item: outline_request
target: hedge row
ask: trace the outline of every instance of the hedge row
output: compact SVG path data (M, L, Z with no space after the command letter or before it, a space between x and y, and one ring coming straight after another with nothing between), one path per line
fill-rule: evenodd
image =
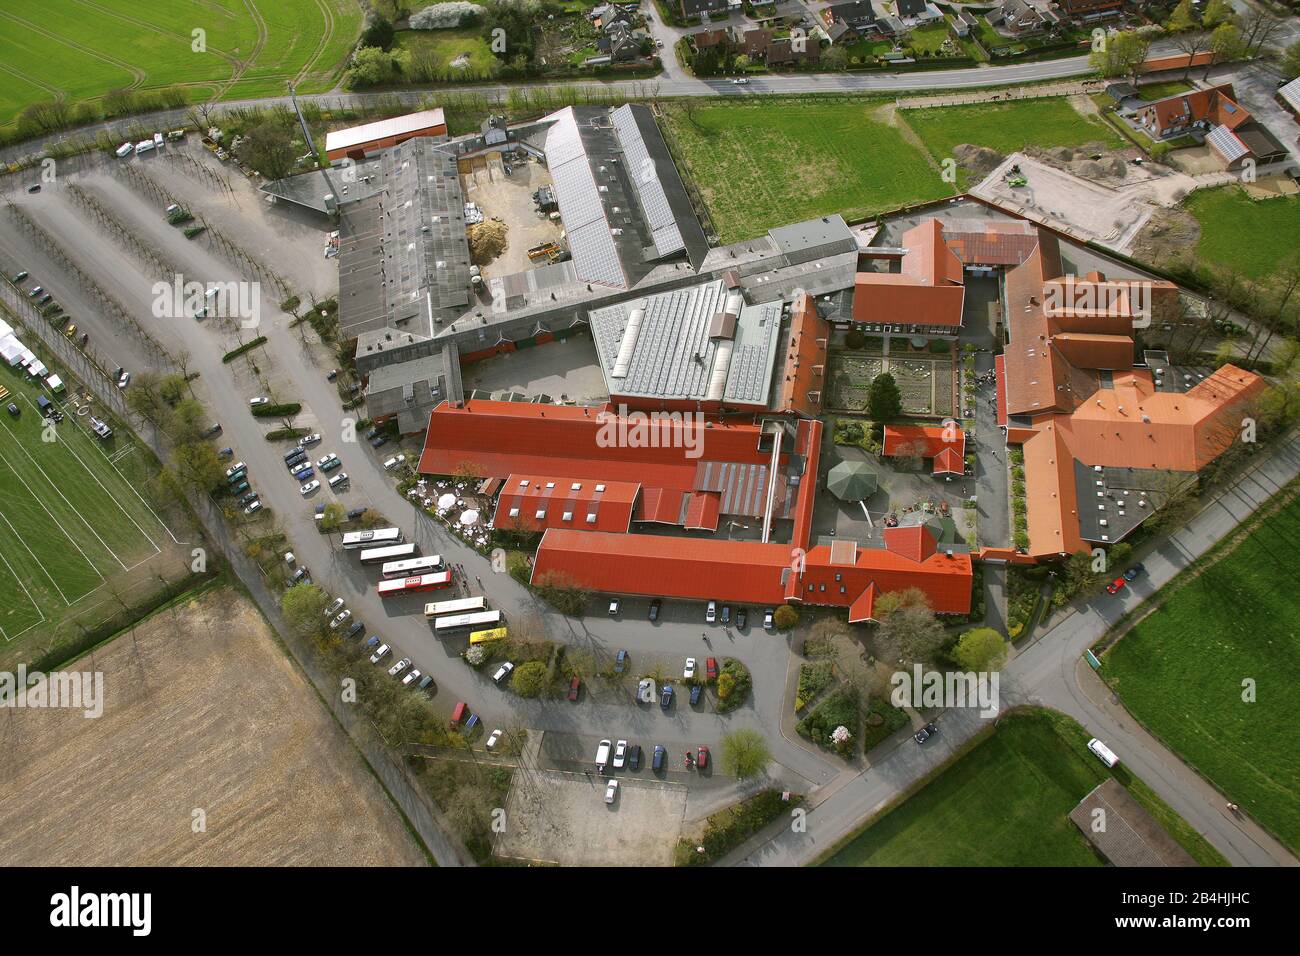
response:
M301 410L301 403L294 402L292 403L270 404L254 407L250 409L254 417L276 417L297 415Z
M228 363L234 359L263 344L268 340L265 336L258 336L258 337L226 353L222 359L223 363Z

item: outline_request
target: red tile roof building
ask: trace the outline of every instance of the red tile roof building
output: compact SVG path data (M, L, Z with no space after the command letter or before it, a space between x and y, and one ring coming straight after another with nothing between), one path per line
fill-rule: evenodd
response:
M1222 126L1234 129L1251 119L1250 114L1236 102L1235 93L1231 84L1223 84L1207 89L1189 91L1146 104L1137 111L1137 121L1156 138L1176 134L1195 128L1208 128Z
M627 532L641 486L630 482L603 482L552 477L511 474L502 486L491 527L500 530L539 532L551 527L580 529L608 532Z
M906 457L932 459L932 474L964 474L965 435L961 428L954 422L939 426L889 425L884 427L883 444L883 454L890 457Z
M1062 276L1059 242L1048 230L1039 230L1039 244L1028 260L1005 275L1005 303L1010 340L997 364L999 421L1008 427L1008 443L1023 445L1029 554L1043 558L1085 550L1097 542L1112 543L1136 526L1134 515L1125 515L1127 491L1141 489L1142 473L1190 477L1204 468L1236 439L1242 411L1262 393L1267 384L1257 375L1227 364L1185 391L1159 387L1151 369L1134 367L1134 327L1165 321L1180 309L1179 288L1165 281L1109 281L1095 272L1083 278ZM1117 495L1103 485L1105 469L1120 469L1128 475L1128 489ZM1080 521L1095 509L1107 513L1094 533L1085 540ZM1080 501L1078 465L1088 472L1087 501ZM1125 532L1108 533L1118 516L1126 516Z
M964 291L962 262L944 241L943 224L937 219L931 219L903 233L901 241L905 249L899 273L859 272L856 276L852 318L858 322L901 324L956 329L961 326Z

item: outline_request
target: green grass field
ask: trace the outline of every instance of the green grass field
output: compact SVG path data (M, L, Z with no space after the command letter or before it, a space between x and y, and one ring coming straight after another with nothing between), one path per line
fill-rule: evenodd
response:
M498 62L481 30L475 26L458 29L430 31L406 30L397 32L394 44L395 48L408 50L411 54L411 68L417 79L455 77L459 71L468 76L489 76L498 68ZM460 65L454 68L450 65L458 60Z
M1113 147L1126 145L1115 132L1095 117L1084 117L1064 98L1045 99L904 110L899 114L924 142L936 161L952 156L956 146L963 144L983 146L1007 154L1031 145L1041 147L1076 146L1091 142L1100 142Z
M879 100L849 100L838 102L723 104L673 106L667 110L666 125L685 168L700 191L723 244L759 236L773 226L840 212L847 220L951 194L952 188L941 180L940 172L896 129L873 119L870 115L884 104Z
M1243 541L1199 574L1185 572L1162 592L1163 607L1140 622L1104 655L1102 674L1123 699L1128 710L1239 805L1295 850L1300 848L1300 697L1300 603L1296 599L1296 574L1291 551L1300 532L1300 498L1293 498L1283 509L1263 519ZM1256 681L1255 702L1243 702L1243 681Z
M219 93L224 100L282 94L287 81L295 80L303 93L331 89L347 53L361 31L361 9L357 0L168 0L143 6L136 0L6 0L0 10L0 127L10 123L25 106L58 98L72 103L95 99L110 91L124 89L143 91L177 85L195 102ZM206 52L194 52L195 30L205 31Z
M916 794L869 826L823 863L828 866L1100 866L1103 862L1068 817L1078 802L1109 775L1107 769L1086 750L1087 733L1066 717L1044 711L1031 711L1004 716L997 730ZM1114 774L1199 862L1222 866L1223 859L1149 790L1123 772L1122 764Z
M1196 191L1184 200L1183 206L1200 224L1201 234L1194 251L1200 260L1228 268L1252 278L1262 278L1271 274L1284 257L1300 248L1300 196L1286 196L1256 201L1251 199L1240 186L1233 185L1220 188Z
M2 404L14 403L22 412L16 417L0 410L0 662L12 659L22 641L42 645L70 629L94 626L121 609L114 593L134 602L157 583L145 562L178 546L170 531L145 498L147 481L157 471L157 462L127 433L120 430L106 443L89 433L87 422L66 405L64 422L46 428L35 403L41 392L26 376L6 367L0 371L0 385L9 391Z

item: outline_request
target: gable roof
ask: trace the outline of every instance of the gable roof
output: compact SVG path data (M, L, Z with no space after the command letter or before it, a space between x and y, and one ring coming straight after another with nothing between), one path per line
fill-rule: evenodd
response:
M924 458L934 458L945 449L953 449L961 459L965 454L965 432L953 421L951 425L935 426L903 425L885 425L883 439L883 455L890 456L909 454ZM953 435L950 441L947 435Z
M856 274L853 313L854 321L897 323L913 325L958 327L961 323L964 299L963 266L957 255L944 241L943 224L937 219L929 219L904 233L900 240L905 249L898 273L860 272Z
M566 478L512 474L503 483L492 522L492 528L533 532L552 527L568 527L607 532L626 532L630 526L633 507L641 487L634 482L596 481L576 481Z

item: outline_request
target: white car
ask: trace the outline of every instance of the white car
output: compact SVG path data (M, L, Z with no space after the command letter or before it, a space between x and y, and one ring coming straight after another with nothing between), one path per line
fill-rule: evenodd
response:
M235 473L242 469L246 469L247 465L241 461L236 463L226 470L226 477L228 478L232 477Z
M505 662L495 673L493 677L494 683L500 684L509 677L514 668L513 662Z
M130 155L134 149L134 144L130 142L121 144L116 150L115 153L118 158L123 158Z
M747 85L750 81L746 78L736 78L731 81L733 85Z
M619 769L623 768L625 764L628 745L626 740L621 739L616 742L612 763L615 769Z
M421 671L417 668L413 668L403 677L402 682L403 685L408 685L414 681L419 679L421 675Z
M487 750L492 751L503 735L503 729L494 729L486 740L485 745Z
M329 478L329 486L333 489L337 489L349 482L349 475L345 472L341 472Z
M299 447L305 447L321 442L322 436L318 433L314 433L301 438L298 443Z
M391 676L397 676L401 671L410 666L411 662L409 658L403 658L395 663L393 666L388 669L388 674Z
M317 460L316 467L323 468L337 458L336 453L330 453Z
M128 371L123 371L117 382L117 386L120 390L126 388L129 384L131 377L131 373Z
M612 804L616 801L619 789L619 781L615 779L608 780L604 799L606 804Z
M343 598L336 598L327 608L325 612L326 618L331 617L336 614L339 610L343 608L345 601Z
M385 643L379 646L369 660L372 664L376 664L386 655L392 650L389 645Z
M257 396L249 400L250 407L257 407L269 404L271 400L265 396Z
M391 470L404 462L405 458L404 454L399 454L386 460L383 464L384 470Z
M320 488L320 481L313 479L313 480L300 486L300 492L302 496L306 496Z
M330 629L336 629L339 627L350 618L352 613L349 609L345 609L334 618L330 624Z
M692 657L688 657L685 662L683 677L685 679L690 679L694 677L697 663L696 658Z
M260 500L255 500L248 505L248 506L244 508L244 514L250 516L262 509L262 504Z
M706 622L711 624L716 621L717 611L716 601L709 601L706 610Z

